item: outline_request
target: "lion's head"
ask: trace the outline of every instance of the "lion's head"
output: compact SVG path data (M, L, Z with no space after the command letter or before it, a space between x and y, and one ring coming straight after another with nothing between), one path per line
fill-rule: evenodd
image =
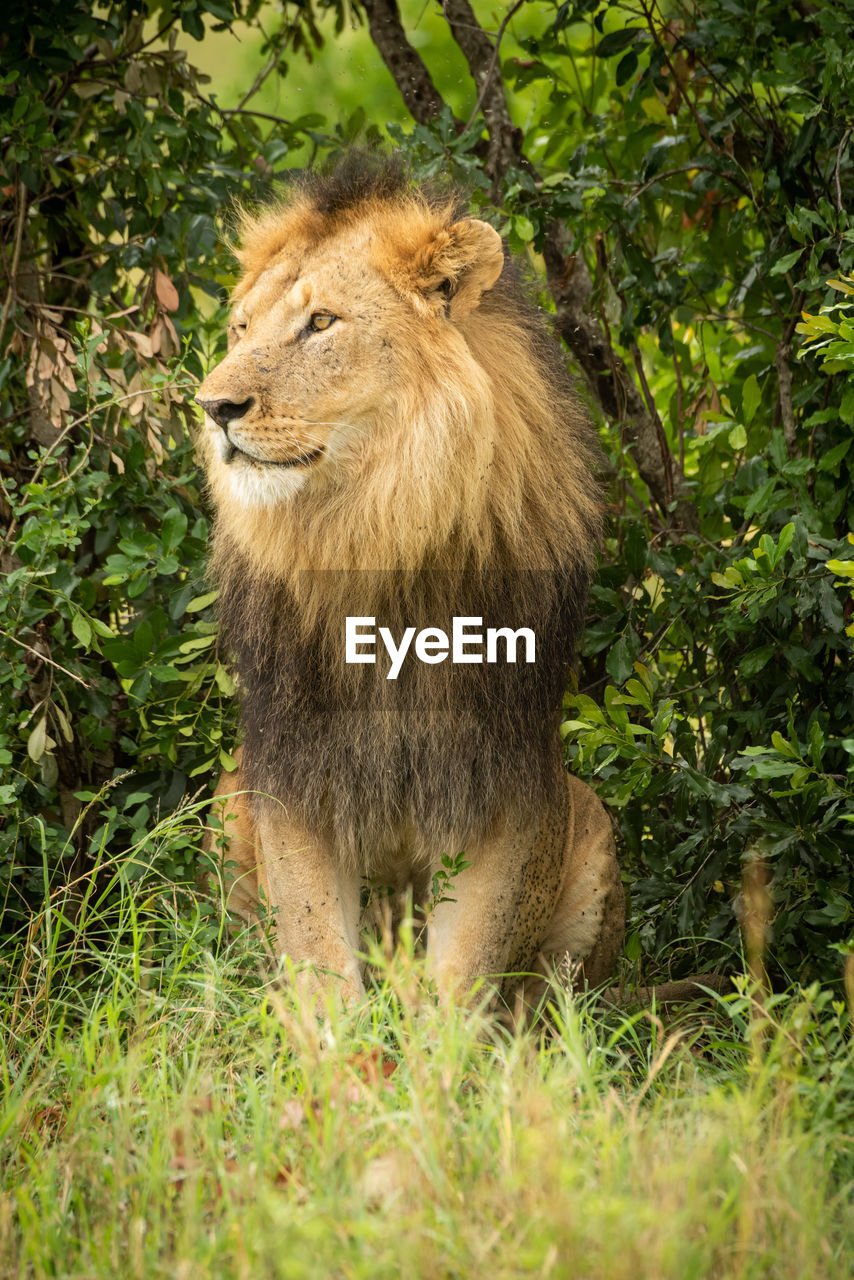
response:
M208 374L197 395L206 412L202 452L215 505L220 559L237 551L260 577L288 581L302 569L418 569L426 562L454 567L463 558L485 566L496 558L525 569L588 569L598 533L598 498L591 484L587 429L543 322L523 298L497 232L486 222L462 215L456 201L415 188L395 165L355 158L327 177L305 177L280 202L242 219L238 257L243 271L234 293L228 355Z

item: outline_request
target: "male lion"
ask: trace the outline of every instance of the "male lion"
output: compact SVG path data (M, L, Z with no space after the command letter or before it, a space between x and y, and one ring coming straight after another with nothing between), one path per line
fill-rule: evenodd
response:
M359 960L360 892L365 880L426 899L444 856L468 862L430 910L426 960L442 995L463 994L479 976L494 976L509 993L513 974L544 974L569 952L594 985L609 975L622 942L625 904L608 817L592 790L565 772L557 727L600 527L590 436L565 374L558 346L540 316L525 302L496 230L462 213L455 200L418 189L396 164L352 156L329 175L303 177L283 201L243 218L228 354L203 382L197 398L206 412L202 449L216 516L212 558L222 631L239 673L245 740L238 772L220 780L229 859L239 864L232 905L249 915L260 886L275 909L279 950L307 973L311 990L337 980L348 998L364 993ZM440 631L451 636L455 617L471 629L495 627L499 654L509 660L513 631L527 627L536 637L535 661L481 660L470 645L443 660ZM347 618L366 631L385 627L397 646L409 627L427 629L392 680L381 643L345 662Z

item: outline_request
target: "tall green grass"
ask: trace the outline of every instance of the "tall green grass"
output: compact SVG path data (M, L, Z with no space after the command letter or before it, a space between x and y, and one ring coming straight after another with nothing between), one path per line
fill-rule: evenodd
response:
M43 909L4 954L0 1214L0 1274L4 1277L165 1277L194 1280L198 1277L568 1276L592 1278L851 1277L854 1252L854 1073L849 1010L827 990L796 990L756 1005L747 984L674 1022L653 1009L625 1010L557 988L547 1019L511 1035L483 1006L472 1010L437 1008L409 934L394 954L374 948L374 985L363 1006L345 1012L330 1004L319 1017L270 973L262 941L247 932L228 941L220 906L169 889L148 869L149 851L141 849L70 886L48 888ZM178 820L197 821L192 806Z

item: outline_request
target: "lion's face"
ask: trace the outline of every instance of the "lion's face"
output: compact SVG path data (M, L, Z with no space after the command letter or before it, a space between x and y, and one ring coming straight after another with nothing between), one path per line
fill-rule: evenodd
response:
M383 400L399 374L395 346L386 337L405 322L405 303L357 251L350 237L347 244L332 242L306 259L282 254L235 303L229 327L229 353L203 382L197 397L206 412L206 454L213 483L224 484L244 506L285 501L307 484L319 482L356 453L366 432L376 428Z
M398 447L394 435L401 430L399 407L426 347L446 346L449 354L467 351L446 305L448 271L435 270L435 251L425 260L424 244L403 245L379 234L369 221L311 245L295 237L238 286L229 331L229 355L206 377L196 397L205 411L204 455L215 498L227 497L247 509L289 503L302 489L324 488L358 465L366 450ZM500 238L487 224L465 220L471 266L487 264L478 293L493 283L502 265Z

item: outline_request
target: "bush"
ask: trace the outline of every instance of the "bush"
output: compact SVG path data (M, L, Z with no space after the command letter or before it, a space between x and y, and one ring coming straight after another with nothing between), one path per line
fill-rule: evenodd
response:
M851 949L854 721L851 568L854 329L846 313L854 258L851 79L843 73L849 13L843 0L804 10L770 0L748 7L728 0L635 9L592 0L523 9L515 56L499 62L457 0L445 7L448 45L458 42L481 86L469 125L451 116L401 27L392 68L417 123L393 134L420 176L450 174L497 214L513 248L527 254L601 428L609 475L609 535L565 726L568 761L595 784L618 818L632 903L628 960L682 970L728 963L738 948L743 867L759 860L770 877L773 911L770 963L778 978L837 978L840 952ZM233 687L219 656L203 572L208 519L192 457L190 388L218 351L230 269L222 223L232 197L262 195L297 147L335 148L319 116L290 121L220 107L172 36L254 19L230 0L192 0L159 6L155 38L132 1L99 10L41 2L9 20L3 37L2 230L8 286L0 324L0 398L7 423L0 460L6 538L0 624L8 664L0 669L3 929L19 929L50 883L66 882L127 850L126 878L153 858L177 882L191 877L196 839L190 823L146 843L153 821L208 787L211 771L232 765ZM265 52L274 71L286 42L301 57L317 42L312 7L287 9ZM389 52L371 0L361 1L380 54Z
M5 537L0 623L6 661L0 667L0 805L0 882L6 931L21 926L49 884L63 884L104 858L135 850L123 873L132 880L157 848L161 869L179 882L193 877L198 833L179 824L169 841L143 839L158 818L208 786L211 770L232 767L233 685L219 657L204 569L209 518L193 456L193 388L223 338L223 292L231 276L222 223L236 194L253 197L268 189L268 174L303 130L282 120L274 140L261 138L252 112L224 112L204 93L203 78L173 42L178 20L195 37L205 12L232 23L238 9L219 0L191 2L160 12L163 39L145 38L143 8L131 2L92 12L88 5L38 3L13 13L2 38L5 91L0 95L6 204L3 224L9 289L2 319L6 349L0 368L0 397L7 422L0 459Z

